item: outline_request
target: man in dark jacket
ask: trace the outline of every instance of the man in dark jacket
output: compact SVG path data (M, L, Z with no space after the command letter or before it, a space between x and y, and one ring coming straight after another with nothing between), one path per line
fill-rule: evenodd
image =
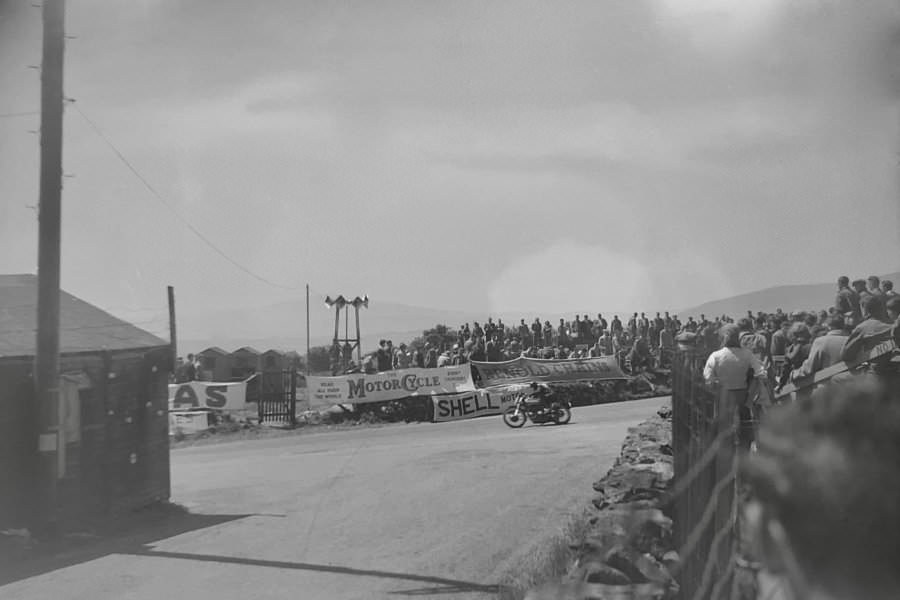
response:
M861 308L863 319L854 329L846 341L842 351L841 358L848 363L856 362L865 358L867 354L879 344L890 339L892 326L888 322L886 311L881 299L875 296L869 295L861 299Z
M852 315L857 315L859 312L859 298L856 292L850 288L848 276L840 276L837 281L838 289L835 300L835 308L839 314L843 315L845 318Z
M844 315L836 314L830 317L828 323L829 331L824 335L813 340L809 355L800 368L794 370L790 378L794 381L812 375L841 361L842 351L848 337L845 327Z

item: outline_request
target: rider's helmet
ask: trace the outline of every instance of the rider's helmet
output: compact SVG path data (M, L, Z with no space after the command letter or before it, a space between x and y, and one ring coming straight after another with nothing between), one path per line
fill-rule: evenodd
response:
M533 390L535 390L539 389L539 385L538 382L531 382L531 384L530 385Z

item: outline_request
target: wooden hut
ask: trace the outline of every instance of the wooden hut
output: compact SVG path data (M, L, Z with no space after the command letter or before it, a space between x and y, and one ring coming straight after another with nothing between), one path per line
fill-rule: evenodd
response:
M249 346L245 346L231 353L231 379L236 380L241 380L246 379L257 373L261 370L261 355L259 351Z
M226 382L231 379L232 371L232 359L230 354L221 348L214 346L201 351L198 355L201 367L197 377L205 381Z
M75 520L92 515L105 515L170 498L167 384L173 365L169 343L65 292L60 293L60 432L57 445L59 456L56 511L62 518ZM0 387L0 479L3 491L0 495L0 528L21 526L30 520L29 509L37 505L38 417L33 375L36 335L37 277L29 274L19 275L0 275Z

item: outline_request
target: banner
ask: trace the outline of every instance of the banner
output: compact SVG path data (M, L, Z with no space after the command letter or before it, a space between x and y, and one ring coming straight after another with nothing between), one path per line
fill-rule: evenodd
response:
M247 385L246 381L230 383L194 381L180 384L172 384L168 385L169 403L169 410L173 410L186 407L193 408L204 408L220 410L242 410L246 408L246 395Z
M474 418L484 416L501 414L506 407L501 402L501 396L497 394L491 394L484 390L478 390L472 392L432 397L433 407L433 422L447 422Z
M311 410L339 404L378 402L422 395L449 394L475 390L469 365L424 369L416 368L370 374L361 373L332 377L307 377L307 396Z
M602 357L583 359L564 359L560 360L538 359L521 357L510 361L502 362L469 362L473 378L477 386L481 388L536 381L545 382L565 382L589 380L604 380L627 379L613 357Z

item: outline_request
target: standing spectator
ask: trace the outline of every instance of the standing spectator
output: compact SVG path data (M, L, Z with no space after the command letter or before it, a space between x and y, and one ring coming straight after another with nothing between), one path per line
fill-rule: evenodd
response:
M388 353L386 345L388 341L383 339L379 341L379 347L376 353L376 367L379 372L391 371L393 361L392 356Z
M560 318L559 323L557 330L558 341L559 345L565 346L569 346L569 341L568 330L566 326L563 318Z
M890 280L882 280L881 285L882 289L885 299L888 300L893 297L897 297L898 296L897 292L893 290L893 282Z
M436 348L432 346L428 345L426 348L425 364L425 368L437 368L438 354Z
M824 335L813 340L808 357L799 368L794 370L791 375L791 380L795 381L814 374L841 361L841 355L848 336L845 327L844 317L839 314L832 315L828 322L829 331Z
M772 334L769 349L770 356L774 357L779 356L784 356L788 343L787 334L790 324L786 319L779 321L772 320L773 327L776 327Z
M850 288L848 276L840 276L837 281L838 291L835 300L835 308L839 314L842 314L845 318L852 317L859 314L859 299L858 295L854 290Z
M493 321L491 317L489 317L487 322L484 326L484 330L485 340L492 340L496 330Z
M467 358L465 352L463 348L458 345L454 347L454 353L452 359L452 365L457 366L462 365L467 363Z
M851 284L859 299L860 308L864 298L867 296L872 296L867 287L866 281L862 279L856 279Z
M540 322L539 318L536 317L533 322L531 327L532 335L532 346L536 348L542 347L542 332L543 328Z
M883 292L880 286L880 277L872 275L868 277L867 282L867 290L869 294L883 299Z
M498 339L501 344L504 342L506 335L505 326L502 321L499 317L495 330L495 334L497 335Z
M518 328L519 336L519 340L523 347L529 345L529 342L532 338L531 332L529 326L525 323L524 319L520 319L520 324Z
M501 346L499 342L498 337L496 335L487 343L486 350L486 357L487 361L492 362L500 362L501 358Z
M646 368L650 368L650 351L645 336L638 335L633 344L629 357L631 365L631 373L637 373Z
M546 320L543 329L543 338L545 345L549 346L552 345L553 331L553 327L549 320Z
M408 369L411 365L411 358L407 351L407 347L405 343L401 343L395 354L394 363L394 369Z
M437 357L436 367L446 367L452 365L452 360L449 351L445 350Z
M790 344L785 353L785 360L776 390L778 391L789 382L791 373L795 370L800 368L808 357L811 349L811 336L808 327L803 322L796 322L790 326L788 333L788 337Z
M389 362L390 366L388 369L389 370L393 369L394 354L395 354L393 346L392 340L387 340L386 345L386 350L387 358ZM345 346L345 354L349 353L345 360L349 360L352 356L352 346L351 348L348 342Z
M694 320L693 316L689 316L687 323L684 326L684 330L692 333L696 333L698 326Z
M613 354L612 342L612 338L610 336L609 331L604 331L599 338L597 343L600 348L601 352L601 356L609 356Z
M620 335L623 331L623 325L621 321L616 314L610 324L610 332L612 336Z
M748 449L754 438L753 411L748 394L751 379L765 380L765 372L763 366L749 350L741 346L739 327L732 325L727 325L722 328L722 348L710 354L705 365L703 375L707 384L725 393L732 395L739 412L741 423L740 435L742 448Z
M479 340L483 340L485 333L481 326L480 326L478 322L474 322L472 332L472 336L476 342Z
M412 366L419 368L424 368L425 364L425 358L423 352L416 346L412 352L411 361Z
M633 338L637 335L638 327L638 314L636 311L628 321L626 329L630 336Z
M486 352L485 347L482 342L476 342L473 346L469 356L470 361L476 361L483 362L487 360Z
M608 323L601 313L598 314L597 324L600 330L600 334L601 334L607 331L609 326Z
M589 344L593 344L593 338L591 330L593 325L589 318L588 314L584 314L581 323L581 335L582 343Z
M642 311L639 321L638 319L638 335L646 340L649 334L649 327L650 325L649 320Z
M659 333L659 339L660 365L663 368L667 368L671 363L671 358L674 351L674 337L672 332L669 327L664 326Z

